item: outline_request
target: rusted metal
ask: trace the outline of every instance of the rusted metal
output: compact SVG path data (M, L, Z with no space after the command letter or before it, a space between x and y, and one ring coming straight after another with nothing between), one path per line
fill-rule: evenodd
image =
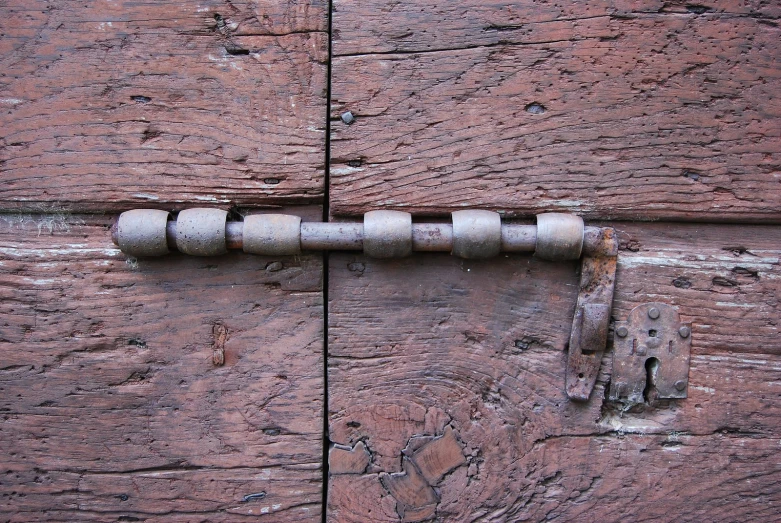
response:
M561 213L547 213L537 215L537 224L535 256L545 260L558 261L579 259L582 254L585 230L582 218L574 215Z
M491 211L477 210L465 210L452 212L453 238L452 254L467 259L485 259L498 255L501 250L501 218L499 214Z
M378 210L367 212L364 216L363 241L363 250L366 255L375 258L391 258L408 256L412 251L413 246L412 219L409 213L397 211Z
M112 233L115 242L123 252L132 256L141 257L161 256L169 252L166 234L166 226L168 222L169 212L153 209L137 209L123 212L118 219L116 227Z
M645 400L644 393L650 385L656 389L656 397L662 399L678 399L687 397L687 392L691 345L691 325L681 323L677 310L672 306L662 303L647 303L635 307L630 313L626 321L616 323L616 329L625 329L627 334L615 340L613 355L613 369L609 399L634 403L641 403Z
M584 237L582 253L583 256L617 256L618 252L618 241L604 241L603 233L604 229L601 227L594 227L586 226L584 229Z
M301 220L299 216L279 214L259 214L246 216L244 219L242 248L244 252L263 255L295 255L301 252L300 238L301 234Z
M613 255L584 256L581 263L581 281L570 338L566 374L566 392L572 400L587 401L596 382L606 344L614 291L617 256ZM609 253L618 252L614 229L607 228L602 229L601 240L605 245L600 251Z
M211 256L227 253L226 232L227 212L221 209L205 208L195 208L181 211L176 219L176 244L179 251L189 255L202 256Z

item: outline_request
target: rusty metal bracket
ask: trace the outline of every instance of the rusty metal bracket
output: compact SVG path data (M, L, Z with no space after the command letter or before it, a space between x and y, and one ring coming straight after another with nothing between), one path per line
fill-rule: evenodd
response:
M691 325L682 323L675 307L662 303L647 303L635 307L630 313L626 322L616 322L613 358L613 371L609 399L615 401L626 401L632 403L642 403L649 378L656 390L656 397L662 399L678 399L687 397L688 379L691 345Z
M598 240L601 249L582 257L580 287L570 337L566 375L566 389L568 397L573 400L584 401L588 400L597 378L606 344L614 290L618 248L614 230L609 227L593 231L600 236Z

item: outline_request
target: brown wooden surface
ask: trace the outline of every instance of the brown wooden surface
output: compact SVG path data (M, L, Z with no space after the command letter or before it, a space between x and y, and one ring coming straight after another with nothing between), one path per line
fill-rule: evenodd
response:
M576 263L550 263L515 254L483 262L464 261L445 255L417 255L401 261L379 261L347 254L330 256L329 333L329 403L331 455L338 468L330 477L328 513L331 521L544 521L647 521L673 518L677 521L772 520L781 508L781 466L775 457L781 447L781 345L778 334L781 287L781 228L668 224L616 224L621 241L613 316L623 320L635 305L654 300L676 305L683 319L693 324L689 398L629 406L605 401L612 353L607 352L598 383L587 404L568 401L564 392L565 354L578 286ZM458 465L451 451L433 450L425 445L452 430L464 460ZM411 467L423 450L442 476L421 479L423 467ZM369 454L369 462L346 458L346 449Z
M467 206L524 214L553 210L572 212L596 219L679 219L701 221L781 221L781 63L781 5L777 2L720 2L716 5L658 1L520 2L366 2L338 0L334 4L333 39L331 212L336 215L361 213L374 208L396 208L424 214L445 213ZM349 127L336 119L347 109L357 118Z
M85 216L8 214L0 216L0 455L0 521L244 521L265 513L274 521L318 521L322 499L323 320L322 259L318 254L274 259L234 254L212 259L176 255L150 260L128 259L111 245L107 219ZM224 351L224 366L214 366L213 352ZM265 496L243 502L245 496L260 493Z
M46 2L34 0L16 0L0 5L0 158L1 208L41 212L65 210L113 211L148 205L168 209L201 204L227 206L319 201L323 193L326 97L327 31L327 4L321 0L281 3L210 0L195 2L173 0L153 1Z

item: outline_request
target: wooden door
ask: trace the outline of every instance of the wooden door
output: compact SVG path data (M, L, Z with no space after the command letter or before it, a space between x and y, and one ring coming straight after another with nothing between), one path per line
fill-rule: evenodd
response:
M781 127L778 2L485 2L227 1L91 2L27 0L0 5L0 104L3 126L0 144L0 452L0 518L4 521L492 521L772 521L781 507L779 450L781 271ZM486 261L465 261L446 254L416 254L400 260L375 260L356 253L307 253L294 257L251 256L127 258L112 245L108 228L122 210L145 206L172 211L205 206L227 209L234 216L281 210L310 220L358 220L369 209L395 209L413 213L416 220L446 220L452 210L491 209L520 224L545 211L570 212L617 230L620 243L613 321L623 321L634 306L653 300L673 305L693 327L688 399L625 404L607 400L612 352L606 352L596 387L587 402L571 402L564 390L566 352L578 288L578 265L513 254Z
M566 352L578 288L577 264L548 263L523 254L472 263L445 255L417 255L401 261L379 261L343 253L329 257L328 374L331 457L327 510L331 521L765 521L777 519L781 500L778 459L781 352L778 327L781 265L781 127L778 2L482 2L364 2L334 1L332 67L331 212L341 216L388 208L438 217L462 208L487 208L513 219L547 211L571 212L616 228L620 242L613 321L623 321L634 306L653 300L673 305L693 327L688 398L630 405L607 401L612 355L607 351L598 382L587 403L570 402L564 391ZM349 127L335 119L347 110L356 118Z
M323 267L320 253L282 259L230 255L206 260L174 255L159 259L128 259L112 246L108 228L120 210L148 206L173 211L187 207L219 206L239 215L257 207L278 208L297 204L292 212L320 220L324 180L327 48L327 8L323 2L285 3L148 1L49 2L25 0L0 5L0 104L2 108L0 250L0 454L0 521L240 521L266 515L273 521L318 521L322 514L323 370ZM224 365L214 365L214 353L224 354Z

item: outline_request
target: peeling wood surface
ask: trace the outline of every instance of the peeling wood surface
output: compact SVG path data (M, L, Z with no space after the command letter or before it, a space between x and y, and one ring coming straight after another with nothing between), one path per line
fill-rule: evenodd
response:
M613 316L622 320L639 302L660 301L677 306L683 319L693 324L689 395L685 400L653 400L634 406L606 402L612 355L607 351L596 387L588 403L568 402L564 389L566 348L578 287L577 264L549 263L519 254L476 263L442 255L416 255L405 260L381 261L346 254L330 255L329 334L329 421L331 442L350 448L362 442L372 458L365 473L330 476L328 514L331 521L498 521L597 519L615 521L663 518L673 514L682 521L753 519L772 519L781 506L781 467L773 456L778 453L781 412L781 345L778 334L781 288L781 227L662 224L616 224L621 242ZM417 440L449 434L454 436L463 459L438 480L433 501L425 496L412 497L386 479L410 476L421 486L422 466L410 467ZM433 463L452 461L437 451Z
M107 219L93 216L0 215L0 451L4 460L0 475L0 519L7 521L190 521L254 519L268 512L275 521L319 521L322 500L323 318L321 257L313 254L278 259L237 254L214 258L198 258L175 255L153 260L128 259L111 245ZM214 351L223 350L224 364L214 365Z
M200 204L227 206L313 202L322 199L324 174L327 41L327 3L319 1L278 3L208 0L197 2L176 1L49 2L24 0L4 2L0 10L0 116L4 130L0 139L0 181L2 185L2 209L21 209L31 213L63 210L116 211L143 205L169 209Z
M562 5L545 2L384 2L377 4L340 0L334 2L331 197L331 210L334 215L355 214L378 208L394 208L424 214L443 214L467 206L527 214L553 210L577 213L592 219L676 219L698 221L781 221L781 63L781 6L776 2L720 2L716 5L675 2L578 2ZM347 109L357 118L349 127L337 119Z

